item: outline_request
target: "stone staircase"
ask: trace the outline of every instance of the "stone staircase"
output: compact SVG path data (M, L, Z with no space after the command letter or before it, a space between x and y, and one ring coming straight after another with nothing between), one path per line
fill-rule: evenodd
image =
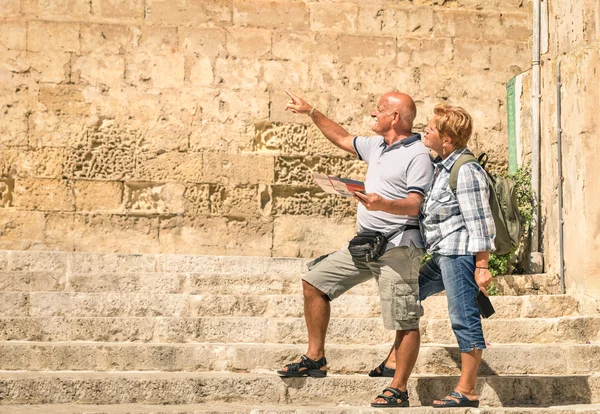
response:
M166 255L128 255L46 252L0 251L0 413L345 413L390 412L369 408L369 402L390 380L369 378L364 374L384 359L394 334L382 328L375 282L363 284L334 302L327 349L330 375L324 379L281 379L273 372L305 351L306 334L303 317L300 276L304 271L303 259ZM502 276L495 280L503 296L491 298L498 313L483 325L490 347L484 354L478 386L483 408L443 411L453 413L600 413L600 315L596 302L584 296L558 294L558 279L552 275ZM421 324L423 345L409 388L413 408L393 411L424 413L440 412L426 406L449 391L457 382L460 355L447 318L445 296L435 296L424 302L425 314Z

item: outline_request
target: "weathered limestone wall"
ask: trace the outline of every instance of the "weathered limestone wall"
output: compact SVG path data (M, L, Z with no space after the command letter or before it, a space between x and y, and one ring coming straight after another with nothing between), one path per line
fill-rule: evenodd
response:
M0 5L0 249L46 249L71 251L308 256L338 248L354 230L354 202L320 193L311 182L310 170L363 179L364 165L333 148L304 117L284 112L284 87L297 92L355 134L370 134L370 112L380 93L396 88L412 94L418 102L420 130L437 102L465 105L477 121L472 149L490 152L497 165L506 162L505 81L529 67L530 5L520 0L308 1L212 0L4 0Z
M600 181L598 177L598 155L600 151L600 30L600 0L575 0L568 2L551 0L549 4L550 50L542 59L542 183L543 243L546 269L552 272L558 272L559 243L558 232L557 166L556 105L556 83L557 62L561 60L562 94L562 138L563 174L566 283L568 291L583 291L600 297L600 254Z

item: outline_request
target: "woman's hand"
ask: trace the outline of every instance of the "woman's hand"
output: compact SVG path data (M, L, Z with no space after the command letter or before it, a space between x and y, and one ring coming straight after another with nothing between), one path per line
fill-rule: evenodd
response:
M487 288L492 281L492 277L491 273L489 269L483 268L475 268L475 280L481 291L488 297Z

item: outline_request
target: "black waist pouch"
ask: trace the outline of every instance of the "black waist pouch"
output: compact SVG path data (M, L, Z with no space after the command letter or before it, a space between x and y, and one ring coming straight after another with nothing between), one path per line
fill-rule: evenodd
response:
M385 253L387 244L394 236L402 231L411 230L419 230L419 225L408 225L384 235L380 232L374 231L368 231L360 232L349 242L348 249L353 259L358 261L369 262L376 261Z
M387 243L387 238L382 233L374 231L367 231L365 232L360 232L349 242L348 249L353 259L360 261L367 262L375 261L384 254Z

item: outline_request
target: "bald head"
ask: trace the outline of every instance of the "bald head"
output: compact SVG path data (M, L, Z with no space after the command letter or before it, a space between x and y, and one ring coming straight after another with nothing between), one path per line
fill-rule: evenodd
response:
M412 130L413 124L417 114L416 106L413 99L408 95L404 93L394 91L384 94L381 98L382 103L391 111L398 112L402 121L404 129Z

